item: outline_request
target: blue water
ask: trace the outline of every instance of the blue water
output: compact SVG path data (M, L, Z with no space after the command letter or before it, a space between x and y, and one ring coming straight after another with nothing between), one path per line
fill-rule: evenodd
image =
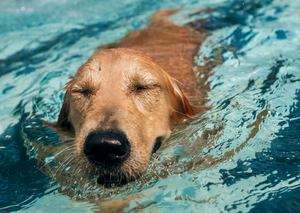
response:
M0 179L0 212L92 212L100 209L94 200L108 200L108 206L111 199L124 198L131 194L136 198L123 211L128 212L139 209L148 212L300 212L300 206L300 53L300 4L294 0L260 0L248 1L226 0L176 1L167 0L153 1L131 0L121 1L45 0L33 0L23 1L1 0L0 5ZM154 156L144 177L126 186L107 189L92 185L73 187L68 183L51 181L51 171L61 165L65 156L56 159L52 153L71 143L42 125L42 120L56 122L63 99L62 87L82 64L91 56L98 45L116 41L131 31L145 27L150 17L158 8L185 7L182 11L172 16L172 20L180 26L201 19L197 27L205 27L211 34L204 42L199 51L200 57L195 59L199 66L203 66L206 57L214 61L216 49L222 49L221 55L224 63L214 68L208 80L211 89L208 104L213 106L212 110L187 124L183 124L177 127L167 142ZM68 175L68 168L75 165L64 165L61 170L62 175ZM214 8L210 13L197 13L199 8Z

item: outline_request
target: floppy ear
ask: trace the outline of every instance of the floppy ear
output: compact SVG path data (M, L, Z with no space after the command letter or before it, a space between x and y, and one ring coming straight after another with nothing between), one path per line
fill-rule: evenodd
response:
M70 108L69 97L69 88L72 82L73 78L74 77L70 77L71 81L68 82L63 90L66 90L66 92L64 97L64 101L61 109L60 112L56 127L68 132L73 133L74 133L74 129L72 125L69 121L69 112Z
M176 82L176 80L166 73L167 82L168 88L171 94L171 97L173 112L172 118L173 122L177 123L179 121L183 120L183 119L191 117L195 115L195 113L192 107L185 96L184 95Z
M69 113L69 109L68 90L70 83L71 85L72 80L69 82L68 82L63 90L66 90L66 93L65 93L63 105L60 111L59 117L57 122L53 123L48 123L50 122L43 121L43 125L47 127L54 128L59 128L68 133L74 134L75 133L74 129L72 125L68 120ZM72 76L71 79L73 78Z
M68 130L68 125L69 121L68 123L69 109L69 103L67 91L64 97L64 100L63 105L61 109L57 123L57 127L60 128L62 128L64 130Z
M196 107L191 105L186 98L176 82L177 81L173 78L167 73L165 73L166 75L167 80L167 84L171 94L173 113L171 121L174 125L175 124L185 119L190 118L196 115L197 114L202 113L213 108L210 106L198 106Z

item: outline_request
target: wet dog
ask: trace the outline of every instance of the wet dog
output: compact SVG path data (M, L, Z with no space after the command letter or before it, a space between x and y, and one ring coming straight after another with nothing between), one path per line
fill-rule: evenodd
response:
M99 52L94 55L84 64L78 70L65 87L66 92L56 127L75 134L75 148L76 156L86 163L88 172L93 175L99 177L98 182L103 183L114 183L127 182L138 177L146 170L151 154L157 150L170 134L174 126L185 119L192 117L196 114L209 108L203 106L205 102L205 92L198 89L201 82L196 79L194 57L198 52L200 45L207 36L206 32L200 33L189 27L178 27L166 18L179 9L172 10L160 10L152 16L151 21L147 28L129 34L118 42L98 47Z

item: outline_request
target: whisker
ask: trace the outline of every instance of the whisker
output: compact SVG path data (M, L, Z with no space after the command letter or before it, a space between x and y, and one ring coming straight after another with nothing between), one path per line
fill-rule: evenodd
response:
M143 177L143 176L139 173L137 174L143 183L143 184L147 184L146 183Z
M64 164L68 165L72 160L74 160L75 159L75 155L71 156L74 158L72 158ZM59 174L63 171L63 168L61 168L61 170Z
M72 157L76 157L74 155L70 154L69 157L66 158L63 162L58 168L55 173L52 179L53 182L54 180L54 179L57 173L60 169L61 167L62 169L62 167L66 161L70 159Z
M62 153L64 151L68 151L74 148L70 147L67 147L65 148L55 155L54 158L58 155ZM36 170L34 174L40 171L42 170L40 169L43 169L46 165L47 167L48 163L44 163L44 165L37 169L37 172Z
M171 141L170 142L169 140L167 144L170 145L175 144L173 143L178 143L179 140L177 139ZM182 138L187 137L188 134L186 134L182 136Z
M162 164L164 163L160 162L157 162L157 164L160 164L163 168L163 169L167 171L169 175L172 175L166 166ZM152 156L150 157L150 161L152 157L153 158L152 161L153 165L154 163L155 158L156 157ZM153 166L152 165L152 167L153 167Z
M155 173L154 170L153 170L150 168L149 167L150 171L152 171L159 179L163 179L162 178L158 176L159 175Z
M61 141L61 142L74 141L76 139L72 138L68 138Z
M75 171L71 174L77 175L76 174L79 170L80 169L80 165L83 161L83 159L79 161L78 161L76 165L77 166L75 166L73 171ZM77 169L78 167L78 171ZM76 172L76 170L77 170L77 171Z
M169 175L172 175L166 166L165 166L161 163L159 164L166 170Z
M57 153L54 157L58 156L60 154L64 151L70 151L68 150L75 149L73 148L77 145L71 145L73 146L69 146L63 149Z

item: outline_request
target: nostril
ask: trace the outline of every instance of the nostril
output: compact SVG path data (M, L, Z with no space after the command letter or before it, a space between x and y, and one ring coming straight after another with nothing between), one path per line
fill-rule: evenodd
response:
M115 147L116 148L112 148L108 151L113 155L115 155L118 159L118 157L122 157L122 156L126 155L126 150L122 150L121 148Z
M89 160L98 165L106 166L105 167L122 163L128 156L130 152L130 146L125 134L121 133L109 132L103 133L91 133L87 138L85 142L84 151L85 155L87 156Z

